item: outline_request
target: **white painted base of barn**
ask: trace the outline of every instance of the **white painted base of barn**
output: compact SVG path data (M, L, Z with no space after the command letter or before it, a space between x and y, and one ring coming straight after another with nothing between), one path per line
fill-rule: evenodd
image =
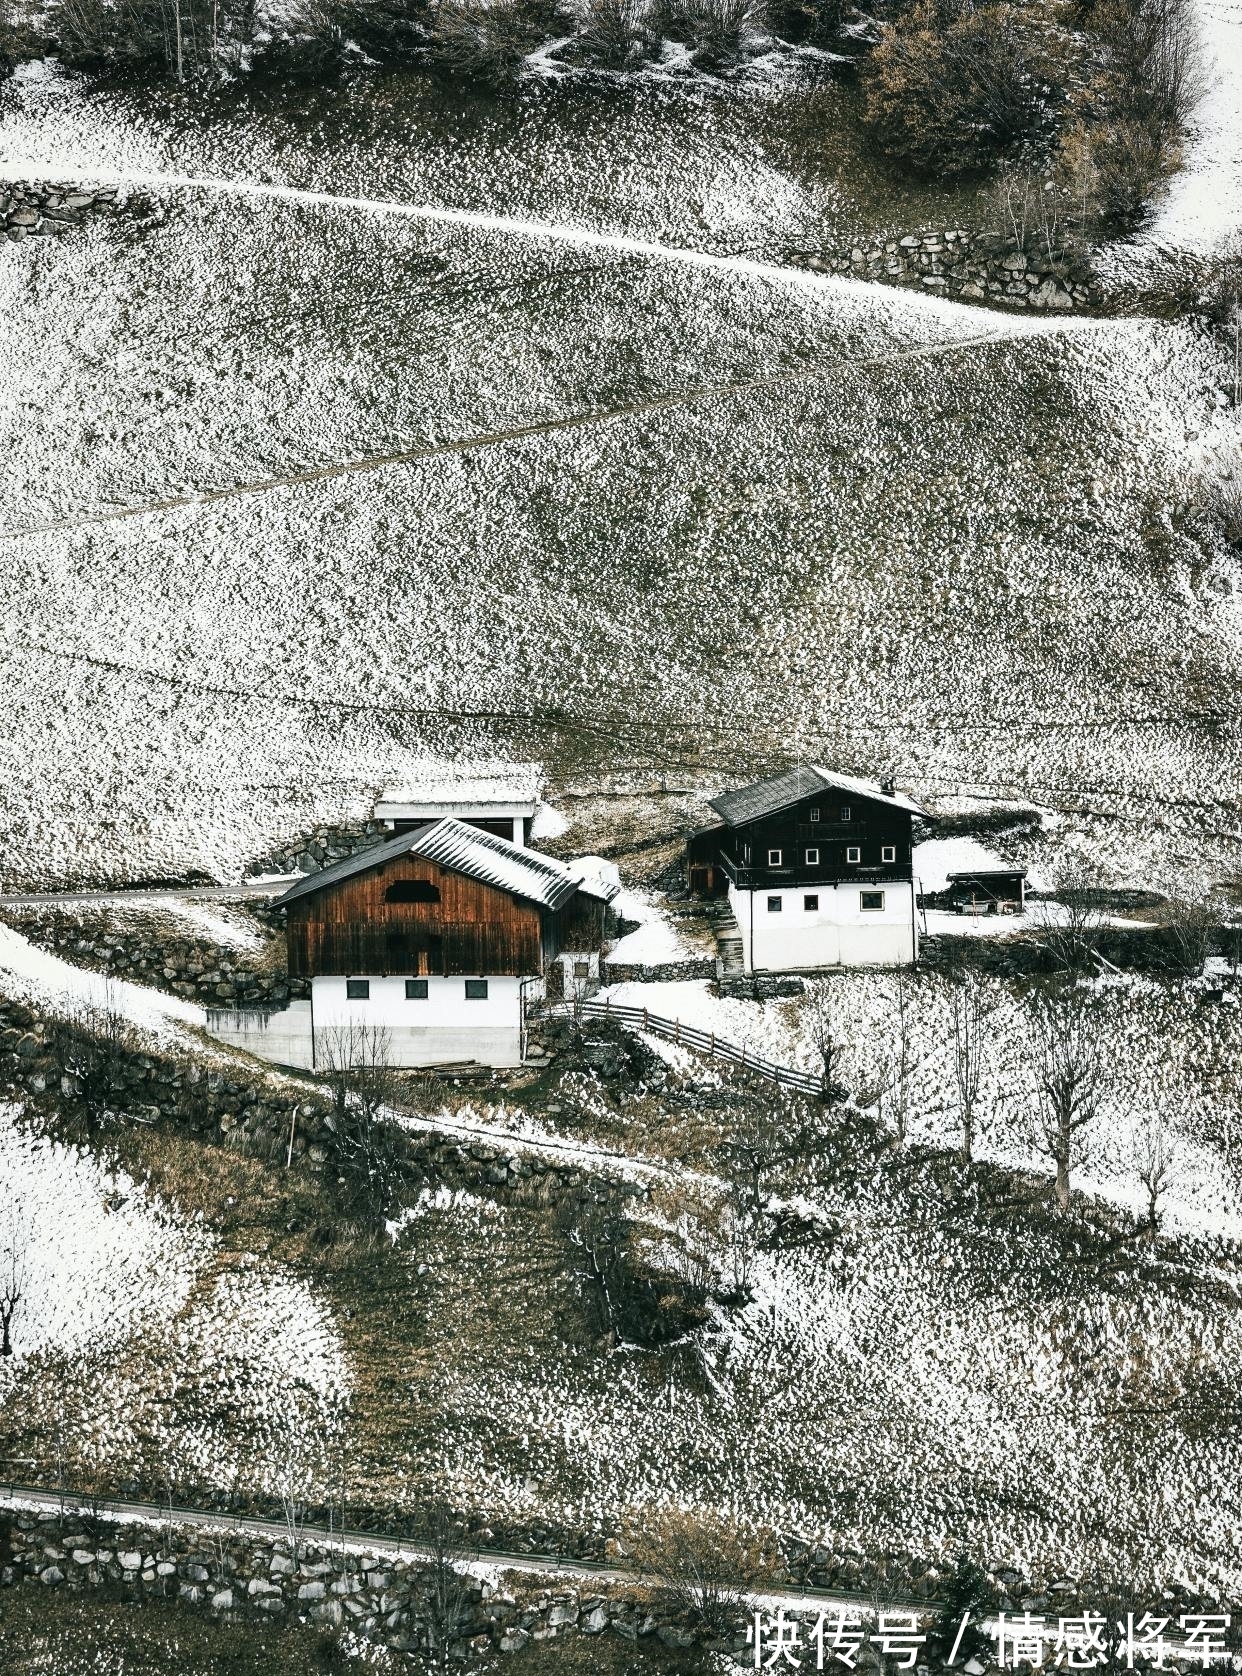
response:
M913 881L891 880L876 882L860 881L741 891L731 884L728 898L741 933L745 973L805 971L837 966L897 966L914 964L918 957L918 929Z
M311 1001L292 1002L285 1010L210 1011L208 1015L208 1032L220 1041L281 1065L305 1069L323 1068L336 1033L354 1028L385 1031L389 1064L405 1068L470 1061L496 1068L513 1068L523 1064L523 979L491 976L485 979L376 977L370 978L320 977L313 979Z

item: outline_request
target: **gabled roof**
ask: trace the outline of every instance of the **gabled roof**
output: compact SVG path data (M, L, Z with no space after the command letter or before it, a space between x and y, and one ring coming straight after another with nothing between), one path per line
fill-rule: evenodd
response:
M922 808L904 793L885 791L879 782L841 774L818 767L799 766L773 778L717 796L708 802L729 826L745 825L773 814L826 790L840 790L915 814L923 814Z
M360 853L297 882L276 901L281 907L404 855L416 856L551 909L560 909L580 888L578 879L564 863L469 826L448 816Z

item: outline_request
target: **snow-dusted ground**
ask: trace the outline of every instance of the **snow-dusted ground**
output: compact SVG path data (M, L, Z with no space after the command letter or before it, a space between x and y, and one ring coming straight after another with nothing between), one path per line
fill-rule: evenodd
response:
M1086 1162L1077 1174L1078 1184L1137 1211L1142 1199L1135 1164L1136 1143L1150 1119L1163 1118L1176 1138L1178 1158L1166 1204L1172 1224L1194 1233L1242 1238L1242 1117L1230 1068L1242 1054L1242 994L1230 988L1221 1004L1203 999L1205 985L1172 985L1136 976L1104 979L1094 986L1108 1087L1099 1118L1086 1138ZM705 982L622 984L603 992L619 1003L646 1006L654 1013L705 1029L778 1063L817 1069L813 1035L818 994L829 997L834 1024L846 1046L844 1079L864 1099L891 1083L897 1049L896 978L890 973L855 971L810 984L806 998L776 1005L715 996ZM1035 1114L1030 1016L1022 1001L998 980L980 979L989 1016L978 1112L978 1155L1042 1171L1050 1167L1025 1138ZM912 980L910 1013L913 1058L911 1139L951 1149L958 1139L949 1001L942 985L924 973ZM955 916L943 916L957 934L964 926Z
M223 1259L214 1236L90 1155L28 1133L8 1107L0 1108L0 1258L16 1243L25 1282L13 1329L14 1356L0 1360L0 1433L7 1453L48 1462L63 1447L72 1479L99 1472L122 1477L141 1459L156 1481L227 1485L239 1476L272 1489L290 1453L314 1462L334 1425L348 1384L339 1332L307 1283L271 1266Z
M75 1014L85 1010L93 1012L115 1012L137 1026L158 1035L183 1036L179 1024L203 1025L207 1015L202 1007L158 990L90 971L36 946L9 925L0 924L0 993L22 1000L49 1014Z

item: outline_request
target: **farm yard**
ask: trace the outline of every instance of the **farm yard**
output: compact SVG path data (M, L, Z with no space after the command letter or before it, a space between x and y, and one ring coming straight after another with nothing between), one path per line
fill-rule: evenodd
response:
M185 94L33 62L0 83L0 178L116 188L115 207L0 245L0 606L7 701L0 709L0 1325L0 1464L42 1487L258 1513L304 1519L407 1534L447 1507L480 1552L574 1555L641 1571L646 1533L681 1517L775 1553L779 1584L867 1591L874 1604L980 1575L989 1604L1124 1590L1210 1604L1242 1589L1236 1370L1242 1339L1239 914L1241 594L1235 348L1202 288L1236 241L1237 90L1213 83L1166 194L1134 234L1096 253L1092 309L986 305L807 266L805 254L986 231L989 201L974 180L901 175L866 143L854 90L774 54L731 80L647 71L600 91L536 66L512 91L462 96L419 74ZM302 997L285 963L275 858L309 855L317 868L373 839L376 801L433 763L452 776L535 762L546 785L534 847L620 879L617 935L598 1001L648 1009L824 1083L823 1098L795 1096L729 1062L566 1004L531 1013L538 1053L495 1075L299 1073L221 1045L210 1014ZM768 988L679 973L715 959L717 931L682 886L686 838L711 818L708 797L802 761L895 781L921 803L914 876L938 891L963 855L1027 869L1037 899L1012 923L924 912L924 961L910 972L842 968ZM364 1640L320 1592L244 1646L239 1605L202 1613L124 1594L97 1601L0 1585L0 1663L19 1644L21 1672L184 1669L403 1669L419 1638L399 1610ZM491 1636L479 1668L689 1672L727 1655L629 1628L595 1641ZM1049 1037L1067 993L1089 1036L1090 1094L1060 1202L1046 1128ZM1114 904L1079 969L1051 974L1071 879ZM1162 897L1170 917L1212 904L1200 958L1160 962ZM1237 40L1232 10L1203 0L1202 31L1225 66ZM14 1552L0 1501L0 1584Z

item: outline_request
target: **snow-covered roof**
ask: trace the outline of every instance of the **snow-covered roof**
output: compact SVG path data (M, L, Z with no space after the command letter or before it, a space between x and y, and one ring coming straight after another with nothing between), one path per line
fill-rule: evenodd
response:
M731 826L743 825L779 811L826 790L840 790L916 814L923 814L922 807L904 793L884 789L880 782L842 774L820 767L802 765L767 780L729 792L725 792L710 800L710 805Z
M276 902L283 906L404 855L414 855L552 909L562 907L580 888L579 878L564 863L472 827L447 816L367 850L299 881Z
M377 819L408 818L424 813L430 818L465 810L502 815L508 813L533 814L539 800L543 779L541 765L528 763L498 764L472 774L456 774L449 765L437 763L400 784L386 789L377 802L375 812Z
M622 887L619 872L615 863L598 856L585 856L571 860L568 864L570 870L579 881L580 889L587 894L609 902L619 895Z
M973 837L959 836L945 839L931 839L915 846L913 853L913 871L922 891L932 894L943 892L954 877L975 877L990 874L1022 872L1022 868L1008 867L1003 860Z

